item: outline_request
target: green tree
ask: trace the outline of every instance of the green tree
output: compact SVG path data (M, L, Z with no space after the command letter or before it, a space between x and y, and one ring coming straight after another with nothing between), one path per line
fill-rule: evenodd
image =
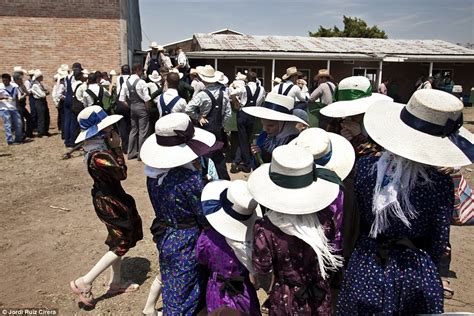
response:
M362 19L355 17L351 17L343 16L344 29L341 31L336 25L332 28L326 28L320 25L318 30L315 32L308 32L310 37L343 37L366 38L388 38L385 32L381 30L375 25L371 27L368 27L366 22Z

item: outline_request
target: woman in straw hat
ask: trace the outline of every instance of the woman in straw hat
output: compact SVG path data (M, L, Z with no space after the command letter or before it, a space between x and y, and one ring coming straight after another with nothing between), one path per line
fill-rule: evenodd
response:
M295 126L297 122L307 125L305 121L297 116L292 114L294 107L294 99L290 97L273 93L269 93L266 97L264 104L262 106L244 107L243 111L252 116L260 118L263 126L263 131L258 137L255 144L251 146L251 150L254 155L260 156L263 162L270 162L273 150L279 146L287 144L297 136L299 131Z
M81 302L90 308L96 304L91 290L93 281L108 268L112 267L107 294L112 295L120 293L136 291L139 285L129 281L124 282L121 277L121 267L122 257L143 238L141 219L137 211L134 199L124 191L121 185L121 181L127 178L127 169L120 147L120 138L111 126L121 119L121 115L108 115L98 106L90 106L80 112L77 119L82 130L75 143L84 142L83 146L85 153L84 159L89 173L94 181L92 192L93 202L96 213L99 218L107 227L108 235L105 243L109 246L109 250L88 273L69 283L71 290L78 295Z
M253 227L257 216L257 203L251 196L248 191L246 182L242 180L236 180L232 182L222 180L207 184L203 191L201 199L204 213L211 227L204 229L199 238L196 249L196 256L199 263L207 267L209 272L206 295L207 312L210 313L222 306L226 306L252 315L260 315L259 303L255 289L249 278L249 273L253 273L252 260Z
M199 305L202 292L202 276L199 270L195 254L196 243L205 220L201 206L200 197L204 185L200 173L193 164L200 156L207 155L222 146L211 133L194 127L189 117L183 113L171 113L159 119L155 126L155 134L151 135L143 144L140 155L145 165L145 173L147 177L147 186L150 198L156 217L153 222L151 229L159 254L159 261L163 286L163 312L168 315L189 315L197 313L200 309Z
M248 181L248 189L256 201L269 209L263 219L257 221L254 228L254 243L253 262L256 272L260 275L274 274L274 280L269 299L270 315L292 315L296 314L313 315L331 315L331 295L328 282L329 272L337 270L342 264L341 258L333 254L334 250L329 240L333 239L334 229L330 207L338 197L341 180L333 171L315 165L313 156L305 149L299 146L285 145L274 149L271 163L262 165L251 174Z
M342 315L355 313L366 314L437 314L443 312L443 289L436 265L446 248L449 238L449 228L454 200L453 183L449 175L439 172L435 166L442 167L465 166L474 162L473 135L463 127L463 104L455 97L445 92L434 90L419 90L414 93L407 105L384 101L373 105L366 112L364 124L370 137L385 149L380 157L364 157L357 162L356 192L361 214L361 236L349 263L338 302L338 313Z

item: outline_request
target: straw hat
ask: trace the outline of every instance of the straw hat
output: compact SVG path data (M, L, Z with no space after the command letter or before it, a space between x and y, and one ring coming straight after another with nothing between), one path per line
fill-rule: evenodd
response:
M223 85L227 85L229 81L228 77L222 72L218 71L216 71L216 77L217 75L219 79L218 82Z
M179 79L182 79L183 77L183 73L179 72L179 70L175 68L172 69L168 72L173 73L177 73L179 75Z
M194 127L188 115L184 113L171 113L159 119L155 125L155 133L146 139L140 151L140 156L143 162L150 167L159 168L171 168L183 165L190 162L199 157L214 151L222 147L222 143L216 141L216 137L211 133L199 128Z
M28 74L28 71L24 69L20 66L14 66L13 71L14 72L20 72L24 74Z
M282 79L278 77L276 77L273 79L273 83L280 84L282 81Z
M86 78L87 78L90 73L87 69L84 69L81 71L85 79Z
M69 70L69 66L66 64L60 64L62 65L58 68L62 70L60 71L64 71L68 72Z
M308 125L305 121L294 115L292 113L294 106L294 99L288 96L282 95L275 93L268 93L265 100L264 104L262 106L258 106L244 107L243 111L248 114L260 118L277 121L284 121L299 122Z
M197 76L198 75L196 69L195 68L191 68L189 74L192 75L196 75Z
M31 70L28 70L27 74L30 76L33 76L35 71L34 69L29 69Z
M316 81L317 80L322 77L326 77L330 79L331 80L333 80L333 78L330 74L329 70L327 69L320 69L319 68L318 73L315 77Z
M34 71L33 80L37 80L36 79L43 76L42 72L38 69L37 69Z
M113 68L109 73L110 76L116 76L117 74L117 73Z
M206 82L207 83L213 83L217 82L220 78L219 74L216 74L216 72L213 67L209 65L204 65L206 66L198 66L196 69L197 72L202 81Z
M59 75L57 72L53 77L54 80L59 80Z
M298 72L297 68L293 66L294 67L287 68L286 72L287 73L282 76L283 81L284 80L285 80L294 75L297 75L298 73Z
M377 93L372 93L372 87L369 79L363 76L352 76L342 80L336 88L334 92L336 102L330 104L321 109L320 113L326 116L338 118L352 116L365 113L371 105L378 101L393 101L393 99L385 95Z
M248 78L247 77L246 75L239 72L238 72L235 77L235 80L240 80L244 81Z
M309 128L301 132L298 137L291 141L290 144L299 146L306 149L313 155L314 161L317 165L321 166L335 172L342 180L348 176L354 166L355 158L355 153L352 145L346 138L334 133L329 133L320 128Z
M371 138L386 149L398 155L413 161L433 166L448 167L457 167L469 165L474 162L474 148L473 143L474 139L472 133L462 127L463 121L463 103L456 97L443 91L432 89L422 89L415 92L410 99L407 105L385 101L372 105L364 116L364 126Z
M107 115L105 111L99 106L94 105L85 108L78 114L77 118L81 131L77 138L76 137L75 143L78 143L95 136L102 130L107 127L119 121L123 116L121 115Z
M150 43L149 47L153 49L159 49L160 47L160 45L156 44L158 43L154 41Z
M334 172L328 170L315 165L313 157L307 150L299 146L287 145L282 145L273 150L271 163L262 165L250 174L248 181L248 188L253 197L259 204L277 212L289 214L307 214L319 211L327 207L337 198L340 188L340 180Z
M257 211L258 204L251 196L247 188L247 182L240 180L236 180L232 182L224 180L209 182L203 189L201 197L203 211L209 223L217 232L226 237L238 241L248 241L252 240L254 222L258 218Z
M155 70L154 69L150 75L148 75L149 80L153 81L151 82L156 82L161 81L162 77L159 75L158 71Z

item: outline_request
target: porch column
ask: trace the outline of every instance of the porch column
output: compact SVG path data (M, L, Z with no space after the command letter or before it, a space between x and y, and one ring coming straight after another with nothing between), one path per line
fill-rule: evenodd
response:
M378 76L377 81L377 88L381 85L382 81L382 75L383 61L381 61L383 60L379 61L378 73L377 78Z
M273 81L275 77L275 59L272 59L272 71L271 80Z
M217 70L218 68L218 60L216 57L214 60L214 69Z
M331 61L329 60L327 60L327 64L326 68L328 71L329 73L330 71L330 67Z
M430 62L429 67L429 76L432 76L433 70L433 62Z

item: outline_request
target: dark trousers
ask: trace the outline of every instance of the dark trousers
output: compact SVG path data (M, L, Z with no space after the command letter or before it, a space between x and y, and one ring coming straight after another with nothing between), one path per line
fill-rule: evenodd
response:
M210 158L211 158L215 165L216 169L219 179L226 180L230 180L230 177L227 171L226 161L223 152L226 149L224 148L211 154ZM226 144L226 140L224 135L224 131L219 132L214 132L212 133L216 136L216 140L219 141L224 142L224 144Z
M77 118L74 114L71 109L71 105L64 104L63 120L64 142L66 147L74 147L75 143L75 139L76 139L80 131L79 125L77 121Z
M32 123L31 116L29 112L26 108L25 104L18 106L18 110L22 118L23 122L23 134L27 137L32 138L33 136L33 128Z
M130 114L131 127L129 136L128 153L128 159L133 159L139 157L139 153L142 145L146 139L149 135L150 127L150 119L148 111L143 103L136 103L130 105L131 115Z
M246 165L244 166L250 167L252 163L252 156L250 150L250 142L252 135L254 126L255 118L249 115L242 111L237 111L237 127L240 153L240 157L235 157L241 159L241 164ZM234 161L236 164L237 162L235 159Z
M57 110L58 111L57 118L57 127L58 131L61 131L61 138L64 139L63 117L64 107L64 101L62 100L58 103Z
M31 121L33 129L37 129L37 112L35 104L35 98L31 95L30 94L29 99L30 113Z
M122 152L125 154L129 153L128 152L129 140L129 136L131 128L130 114L128 113L126 114L122 113L123 117L122 119L117 122L117 126L118 130L121 140Z
M35 99L35 104L37 115L37 123L38 127L37 128L38 136L43 136L48 134L49 132L50 117L49 110L47 102L45 98L41 98L43 99Z

